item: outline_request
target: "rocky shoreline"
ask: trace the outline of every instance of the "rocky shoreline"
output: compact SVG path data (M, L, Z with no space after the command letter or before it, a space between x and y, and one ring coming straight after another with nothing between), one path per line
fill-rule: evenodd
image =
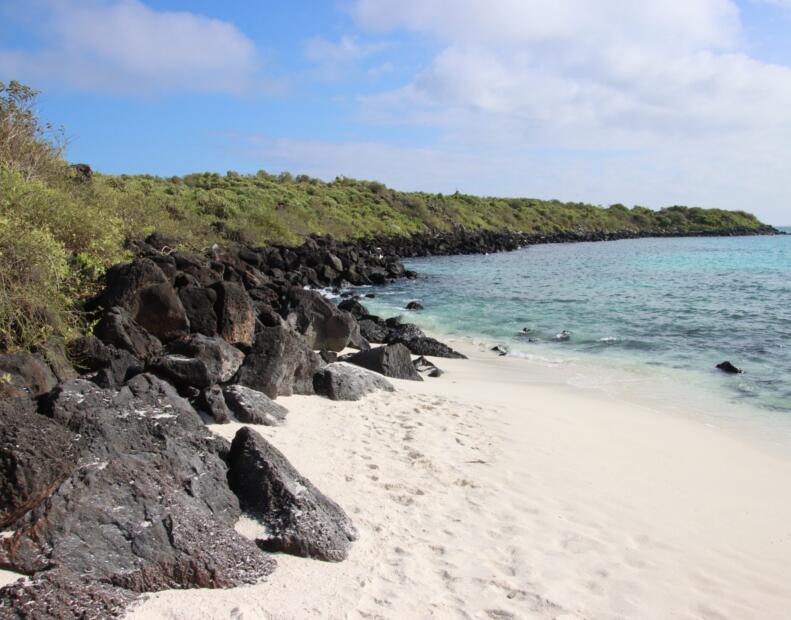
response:
M53 343L35 352L0 355L0 567L28 577L0 590L0 618L100 618L117 615L141 593L177 588L226 588L256 581L276 569L275 551L330 561L344 560L357 532L343 509L300 475L283 455L254 430L255 425L283 425L289 413L277 400L278 395L315 394L334 400L357 400L376 390L393 391L387 377L420 381L435 368L432 364L413 364L412 355L461 356L411 325L371 316L358 300L349 297L338 308L314 288L380 283L411 276L396 256L328 240L311 239L298 248L213 248L207 257L172 251L173 243L157 235L133 245L135 260L109 269L102 292L85 306L96 318L94 330L63 347ZM247 424L230 444L212 433L206 425L234 420ZM258 521L264 534L252 541L233 529L242 515ZM341 356L348 347L359 352Z
M334 400L355 401L374 391L393 391L389 378L419 381L440 376L443 372L423 356L460 359L462 355L397 317L386 319L371 315L360 298L349 294L336 306L315 289L381 284L417 275L405 269L399 256L502 251L538 241L513 233L471 233L461 230L442 235L349 243L312 237L299 247L213 247L205 257L176 251L174 242L156 234L131 244L135 259L109 269L101 293L85 305L95 319L93 331L63 346L54 342L31 353L0 354L0 567L28 577L0 590L0 618L99 618L118 615L142 593L177 588L226 588L256 581L276 569L275 551L327 561L343 561L356 537L356 528L344 510L298 473L283 455L254 430L255 425L282 425L289 413L276 399L291 394L315 395ZM247 424L229 444L206 426L234 420ZM233 528L242 515L260 523L263 534L251 541Z

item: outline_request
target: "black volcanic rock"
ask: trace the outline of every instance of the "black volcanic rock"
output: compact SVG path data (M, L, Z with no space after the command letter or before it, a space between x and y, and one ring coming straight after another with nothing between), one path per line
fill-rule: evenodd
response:
M327 300L315 291L294 288L289 291L287 307L283 311L284 316L289 324L305 337L310 347L315 350L322 350L341 351L349 345L350 341L359 338L359 329L353 316Z
M332 400L356 401L368 394L381 390L390 392L394 391L394 387L381 375L363 368L340 362L342 363L331 363L317 372L314 378L314 386L316 393L327 397Z
M51 494L76 466L77 458L73 436L58 424L37 414L33 402L27 398L0 398L0 529L8 526Z
M406 306L407 311L408 310L417 311L425 309L423 305L416 301L410 301Z
M262 392L274 400L278 395L305 394L313 394L313 376L320 365L320 359L310 348L303 337L277 318L271 316L273 325L258 324L254 343L246 357L236 377L238 383Z
M226 404L240 422L252 424L258 424L272 426L282 424L289 410L270 399L266 394L241 385L232 385L224 388L224 393Z
M422 378L413 366L410 351L402 344L398 343L375 348L365 351L361 351L348 357L345 361L392 378L422 381Z
M272 571L275 562L232 529L239 515L238 500L227 486L227 469L222 457L228 450L227 443L208 432L196 412L165 383L150 375L137 375L120 390L105 390L81 378L62 385L46 397L42 410L48 417L31 422L39 429L41 424L59 424L79 459L76 465L62 467L65 477L47 498L8 526L13 534L0 540L0 566L31 575L55 570L80 575L86 586L99 583L138 592L187 587L227 587L248 583ZM42 453L39 458L51 460L50 454ZM70 453L64 449L60 463Z
M744 372L742 369L735 367L730 361L726 361L717 365L716 368L727 374L740 374Z
M219 333L221 337L230 343L247 347L253 343L255 328L255 312L251 301L243 286L232 282L222 282L213 286L217 293L217 314L219 322Z
M217 293L214 289L195 286L187 286L179 289L178 293L190 323L190 328L193 333L199 333L208 336L213 336L217 335L218 321L214 306L217 300Z
M236 433L228 457L228 481L231 488L237 494L242 510L265 525L269 536L256 541L262 548L269 551L278 551L328 561L340 561L346 558L351 544L357 537L356 529L341 507L325 496L308 480L299 474L280 451L248 427L244 427Z
M6 395L22 397L26 396L37 397L53 389L57 383L56 377L44 360L38 355L30 353L12 353L0 355L0 375L3 379L0 383L0 395Z
M389 340L390 344L400 343L407 347L412 354L416 355L458 359L466 359L466 356L454 350L449 346L430 337L424 336L405 340L397 339Z

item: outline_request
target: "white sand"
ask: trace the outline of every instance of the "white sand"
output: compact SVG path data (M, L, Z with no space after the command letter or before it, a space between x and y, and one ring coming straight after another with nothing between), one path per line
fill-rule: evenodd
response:
M290 413L285 427L259 429L312 481L347 510L362 533L346 563L329 564L279 554L279 567L266 583L223 591L172 591L152 595L130 613L129 619L274 618L656 618L788 620L791 614L791 458L751 441L695 420L616 400L599 392L525 382L529 363L473 350L470 361L436 360L448 373L422 383L396 382L398 393L374 395L358 403L335 403L314 397L282 398ZM238 424L212 427L230 439Z

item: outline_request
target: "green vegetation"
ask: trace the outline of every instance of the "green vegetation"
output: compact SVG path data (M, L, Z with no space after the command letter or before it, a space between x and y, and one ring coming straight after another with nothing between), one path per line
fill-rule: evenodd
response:
M555 201L398 192L379 183L340 178L330 182L285 173L275 176L262 171L254 175L202 173L179 177L85 175L69 166L61 157L65 143L63 131L41 122L35 112L36 92L17 82L0 83L0 348L27 348L52 336L66 336L79 324L78 301L93 292L102 270L125 257L124 240L157 231L174 238L186 249L201 250L216 242L239 241L261 245L272 242L298 243L302 237L314 233L344 238L413 234L433 230L449 230L458 225L473 229L511 230L539 234L564 233L609 233L666 234L712 233L726 230L759 231L763 225L749 213L675 206L658 211L614 205L607 208Z

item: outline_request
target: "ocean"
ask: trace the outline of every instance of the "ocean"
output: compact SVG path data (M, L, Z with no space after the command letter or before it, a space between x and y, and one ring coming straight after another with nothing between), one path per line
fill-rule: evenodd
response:
M513 252L488 255L435 257L404 261L407 267L418 272L419 278L372 289L377 298L363 300L372 313L384 316L400 315L439 336L462 338L485 345L504 344L512 354L545 366L565 369L565 381L586 387L595 387L660 400L675 407L702 410L713 416L739 416L759 410L791 420L791 308L791 236L648 239L532 246ZM745 372L728 376L714 367L727 359ZM403 310L414 299L426 307L417 313Z

